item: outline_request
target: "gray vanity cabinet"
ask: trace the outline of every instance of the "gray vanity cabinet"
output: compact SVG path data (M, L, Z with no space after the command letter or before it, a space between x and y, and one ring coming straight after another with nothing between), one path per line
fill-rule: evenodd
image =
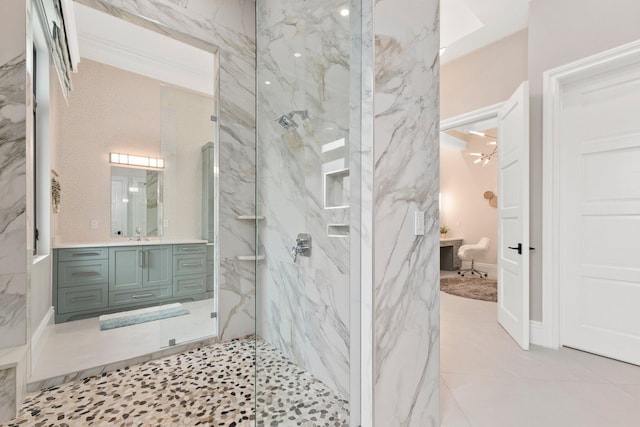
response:
M105 309L108 305L108 251L104 248L73 248L54 251L53 279L54 285L53 300L56 305L56 317L66 317L72 313Z
M171 288L173 280L172 267L172 245L146 245L135 247L113 247L109 249L109 296L110 306L133 304L153 301L170 297L172 296Z
M67 248L54 250L53 282L53 299L57 323L121 311L174 302L194 301L207 298L206 283L206 246L203 242L194 244L171 244L85 248Z
M174 296L187 296L206 293L206 245L199 245L188 244L184 245L174 245L173 267L174 277L173 288Z

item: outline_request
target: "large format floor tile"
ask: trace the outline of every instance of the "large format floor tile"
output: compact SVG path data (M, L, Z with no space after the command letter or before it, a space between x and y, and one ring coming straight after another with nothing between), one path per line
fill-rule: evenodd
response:
M103 366L153 353L169 347L169 340L175 340L175 345L217 335L217 320L211 318L210 314L214 309L214 298L198 301L182 303L191 314L102 331L97 317L79 320L48 326L40 353L33 367L30 382L38 382L42 380L98 367L98 373Z
M640 425L640 367L620 362L572 349L552 350L533 345L529 351L522 351L497 322L497 308L495 303L473 300L441 293L441 418L443 427L542 427L620 427Z

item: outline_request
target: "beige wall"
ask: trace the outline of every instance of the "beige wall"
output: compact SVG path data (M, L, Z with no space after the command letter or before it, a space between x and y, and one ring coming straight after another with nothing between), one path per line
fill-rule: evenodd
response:
M441 118L445 119L472 111L507 100L520 84L527 79L527 30L523 30L467 55L441 66Z
M62 99L58 98L58 117L57 150L53 157L61 181L62 197L60 213L53 218L56 242L98 242L110 240L110 200L111 194L109 152L115 152L166 158L165 183L178 189L164 199L169 228L165 230L165 238L201 238L201 172L200 147L210 139L211 130L206 136L191 134L203 129L192 125L177 108L162 108L162 82L92 61L83 59L73 81L74 87L67 107ZM161 117L172 116L173 130L169 136L162 135ZM200 119L212 129L209 117L213 110L213 101L208 100L212 108L203 112ZM178 102L183 105L189 103L188 99L200 99L199 95L184 93L185 98ZM98 220L98 230L90 230L90 220ZM190 206L190 209L179 209L179 206Z
M640 0L612 0L608 1L594 0L532 0L530 7L528 75L530 82L531 100L530 131L531 159L531 244L538 249L531 254L531 318L537 320L542 320L542 235L542 72L635 40L640 39L640 26L637 21L640 16Z
M161 91L162 151L167 163L165 170L165 191L164 218L169 221L169 228L165 229L165 238L173 237L180 238L187 237L202 238L202 154L201 149L207 142L214 141L214 124L209 117L214 114L214 102L210 98L169 86L162 86Z
M450 227L449 237L464 238L464 244L471 244L476 243L485 236L491 239L491 245L486 258L475 260L482 263L497 264L497 242L498 214L497 209L489 206L488 200L484 199L483 195L485 191L491 191L497 194L497 159L493 160L484 167L473 163L475 158L468 155L472 152L489 152L492 148L486 145L487 139L473 135L469 135L465 138L468 142L467 150L461 151L440 145L440 195L441 199L440 224ZM494 135L490 131L486 133Z

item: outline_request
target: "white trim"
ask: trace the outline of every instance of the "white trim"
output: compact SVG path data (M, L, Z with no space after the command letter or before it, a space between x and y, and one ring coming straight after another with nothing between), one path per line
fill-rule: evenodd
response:
M501 102L496 104L485 107L463 114L440 121L440 132L442 132L466 125L483 120L491 119L497 117L499 111L506 102Z
M543 267L542 299L543 307L543 347L558 348L562 345L561 328L562 323L561 308L561 270L563 263L561 247L563 238L561 225L562 205L560 165L560 152L562 128L562 106L563 88L566 84L633 63L640 62L640 40L633 42L548 71L543 74L543 212L542 220L543 226L543 251L542 255Z
M65 32L67 39L67 45L71 62L71 68L73 72L77 72L80 59L77 25L75 17L75 13L72 0L62 0L61 4L64 21Z
M536 345L543 346L543 331L544 327L542 322L533 320L530 320L530 343Z
M29 372L33 372L33 367L37 360L38 356L42 354L42 349L41 347L47 337L51 332L51 327L54 323L54 313L55 315L54 307L50 307L39 323L30 340L30 368Z

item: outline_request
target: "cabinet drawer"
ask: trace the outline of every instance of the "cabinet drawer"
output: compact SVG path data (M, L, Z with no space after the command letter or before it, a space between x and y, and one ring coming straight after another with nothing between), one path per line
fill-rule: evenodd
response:
M57 249L58 261L79 261L83 260L104 259L108 258L108 249L103 247L101 248L79 248Z
M121 291L111 292L109 295L109 305L114 306L130 304L142 304L153 301L172 297L172 286L166 286L154 289L142 289L134 291Z
M108 259L101 260L100 259L87 261L71 261L59 262L57 268L57 280L58 288L77 286L83 286L108 282Z
M92 285L72 287L63 288L58 290L58 302L56 311L61 314L73 312L97 309L106 308L108 304L108 297L107 284L101 285Z
M206 288L205 279L203 275L193 275L191 276L186 276L175 278L173 283L174 285L173 292L174 290L174 297L186 296L196 294L200 294L206 292Z
M200 255L178 255L173 257L173 272L174 276L183 275L204 274L206 265L205 257L204 253Z
M173 245L173 254L176 255L201 254L205 254L206 250L206 244L182 244L178 245Z

